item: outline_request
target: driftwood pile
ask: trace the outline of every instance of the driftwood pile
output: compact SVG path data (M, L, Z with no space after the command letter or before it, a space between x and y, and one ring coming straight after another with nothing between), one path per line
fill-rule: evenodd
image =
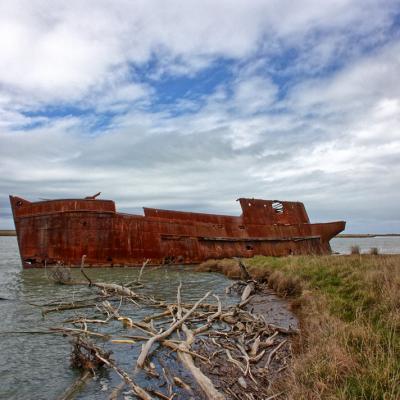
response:
M59 283L71 285L84 284L92 287L95 295L84 300L56 303L42 309L43 316L53 312L62 313L68 310L76 310L74 316L64 320L60 326L50 328L52 332L64 334L70 338L72 345L71 363L82 371L81 377L62 396L62 400L72 399L81 386L102 368L110 368L121 378L121 383L105 399L122 399L129 392L130 398L149 399L246 399L254 400L278 398L280 394L272 391L271 384L286 367L291 354L290 340L285 337L294 332L268 324L262 315L253 314L250 307L252 295L263 289L257 282L251 280L234 282L226 291L230 293L236 291L240 297L240 302L224 308L219 297L208 292L195 303L182 302L182 282L177 288L176 303L171 303L140 293L142 286L141 277L146 263L142 268L137 280L124 285L108 283L93 282L84 269L84 256L81 271L86 280L74 281L64 272L56 274ZM123 366L112 356L113 345L126 346L125 359L128 351L132 352L131 367ZM144 305L156 311L140 319L132 317L137 309ZM110 326L118 326L119 329L110 330Z

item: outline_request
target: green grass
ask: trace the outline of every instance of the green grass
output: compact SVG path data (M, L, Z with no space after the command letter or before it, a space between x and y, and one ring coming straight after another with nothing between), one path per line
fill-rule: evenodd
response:
M306 397L319 392L320 398L367 399L400 399L400 325L399 321L400 303L400 257L366 256L330 257L295 257L276 259L257 257L248 262L249 266L279 271L290 277L299 279L304 289L309 291L309 299L305 303L302 312L303 323L310 342L301 350L306 353L314 338L327 358L321 363L318 354L307 365L303 365L303 354L297 355L303 375L311 372L315 380L310 382L308 388L300 388L298 395ZM338 362L334 354L329 355L329 351L336 350L347 358L352 368L344 368L344 373L337 372L337 379L332 380L332 385L325 386L331 377L325 373L336 370L334 365L327 366L326 364ZM307 322L312 326L322 317L329 320L331 325L326 332L318 332L319 336L323 335L326 344L311 331L307 329ZM324 316L312 313L322 305L327 308ZM315 390L320 386L325 388L321 391ZM332 349L329 342L335 342ZM322 370L314 368L320 365Z
M287 398L300 399L400 399L400 256L354 255L350 256L303 256L276 258L258 256L244 261L254 278L267 280L270 286L282 295L295 295L296 299L290 298L300 307L297 311L301 319L303 333L293 363L293 368L283 389L287 390Z

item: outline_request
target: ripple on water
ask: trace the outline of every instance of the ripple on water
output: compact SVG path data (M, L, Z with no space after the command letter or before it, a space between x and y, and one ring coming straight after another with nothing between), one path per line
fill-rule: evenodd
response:
M69 367L70 346L67 340L60 335L0 335L0 399L46 399L58 397L71 383L78 374ZM40 309L26 303L42 304L59 299L80 298L94 292L84 286L65 286L55 285L47 281L44 270L22 270L19 257L16 237L0 237L0 296L9 299L0 301L0 331L41 330L58 324L69 315L75 315L76 311L67 312L62 315L49 314L44 320L41 316ZM183 301L193 301L203 296L205 292L212 290L227 302L235 301L225 296L224 290L229 282L227 278L219 274L208 273L198 274L185 267L179 267L172 269L160 268L155 270L149 268L144 274L142 280L145 284L144 293L154 295L172 302L176 302L176 290L181 280L183 285L182 297ZM104 390L106 384L110 390L120 381L112 371L103 370L97 380L91 381L78 396L79 399L102 399L108 396ZM89 273L95 280L121 282L133 280L137 275L138 269L114 268L112 269L90 269ZM141 344L128 346L113 346L114 356L127 370L131 370ZM130 306L125 313L132 318L139 319L153 310L146 307L134 308ZM119 328L122 334L123 330L119 324L108 328L114 331ZM146 385L145 377L140 375L135 378ZM176 372L185 377L186 372L180 370ZM79 275L79 270L72 273Z

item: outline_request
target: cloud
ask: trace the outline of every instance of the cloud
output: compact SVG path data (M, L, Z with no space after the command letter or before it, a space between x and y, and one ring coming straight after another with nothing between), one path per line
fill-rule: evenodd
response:
M314 52L328 58L339 48L344 48L350 39L360 39L377 31L382 32L395 11L395 2L384 1L379 4L373 1L326 1L322 7L316 0L308 0L300 2L282 1L278 3L254 0L251 5L246 1L171 1L167 3L160 1L77 1L61 2L9 0L2 2L0 13L0 49L2 56L0 60L0 77L2 84L11 88L33 92L42 100L75 100L106 80L116 68L125 68L131 63L139 65L148 62L153 56L165 70L165 59L170 65L170 71L186 74L191 69L197 70L206 67L216 57L241 59L255 53L261 44L272 52L277 43L279 52L283 46L294 46L307 54L307 47L314 47ZM331 41L332 36L341 34L341 40ZM320 42L316 51L314 42Z
M6 216L0 223L7 228L12 224L6 195L17 194L33 199L40 197L84 196L101 191L107 197L115 199L120 210L137 212L142 205L232 213L240 213L235 199L242 196L304 200L313 220L348 219L350 230L400 230L398 209L400 172L400 85L398 81L400 45L394 20L399 9L395 1L351 1L319 2L308 0L300 2L236 1L206 2L118 1L57 2L37 1L5 1L0 6L0 206Z

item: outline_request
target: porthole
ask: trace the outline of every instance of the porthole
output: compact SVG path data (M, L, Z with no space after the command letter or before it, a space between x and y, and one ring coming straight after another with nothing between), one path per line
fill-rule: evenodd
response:
M280 214L282 214L284 211L284 207L282 203L278 201L274 201L272 204L272 207L275 212L275 213Z

